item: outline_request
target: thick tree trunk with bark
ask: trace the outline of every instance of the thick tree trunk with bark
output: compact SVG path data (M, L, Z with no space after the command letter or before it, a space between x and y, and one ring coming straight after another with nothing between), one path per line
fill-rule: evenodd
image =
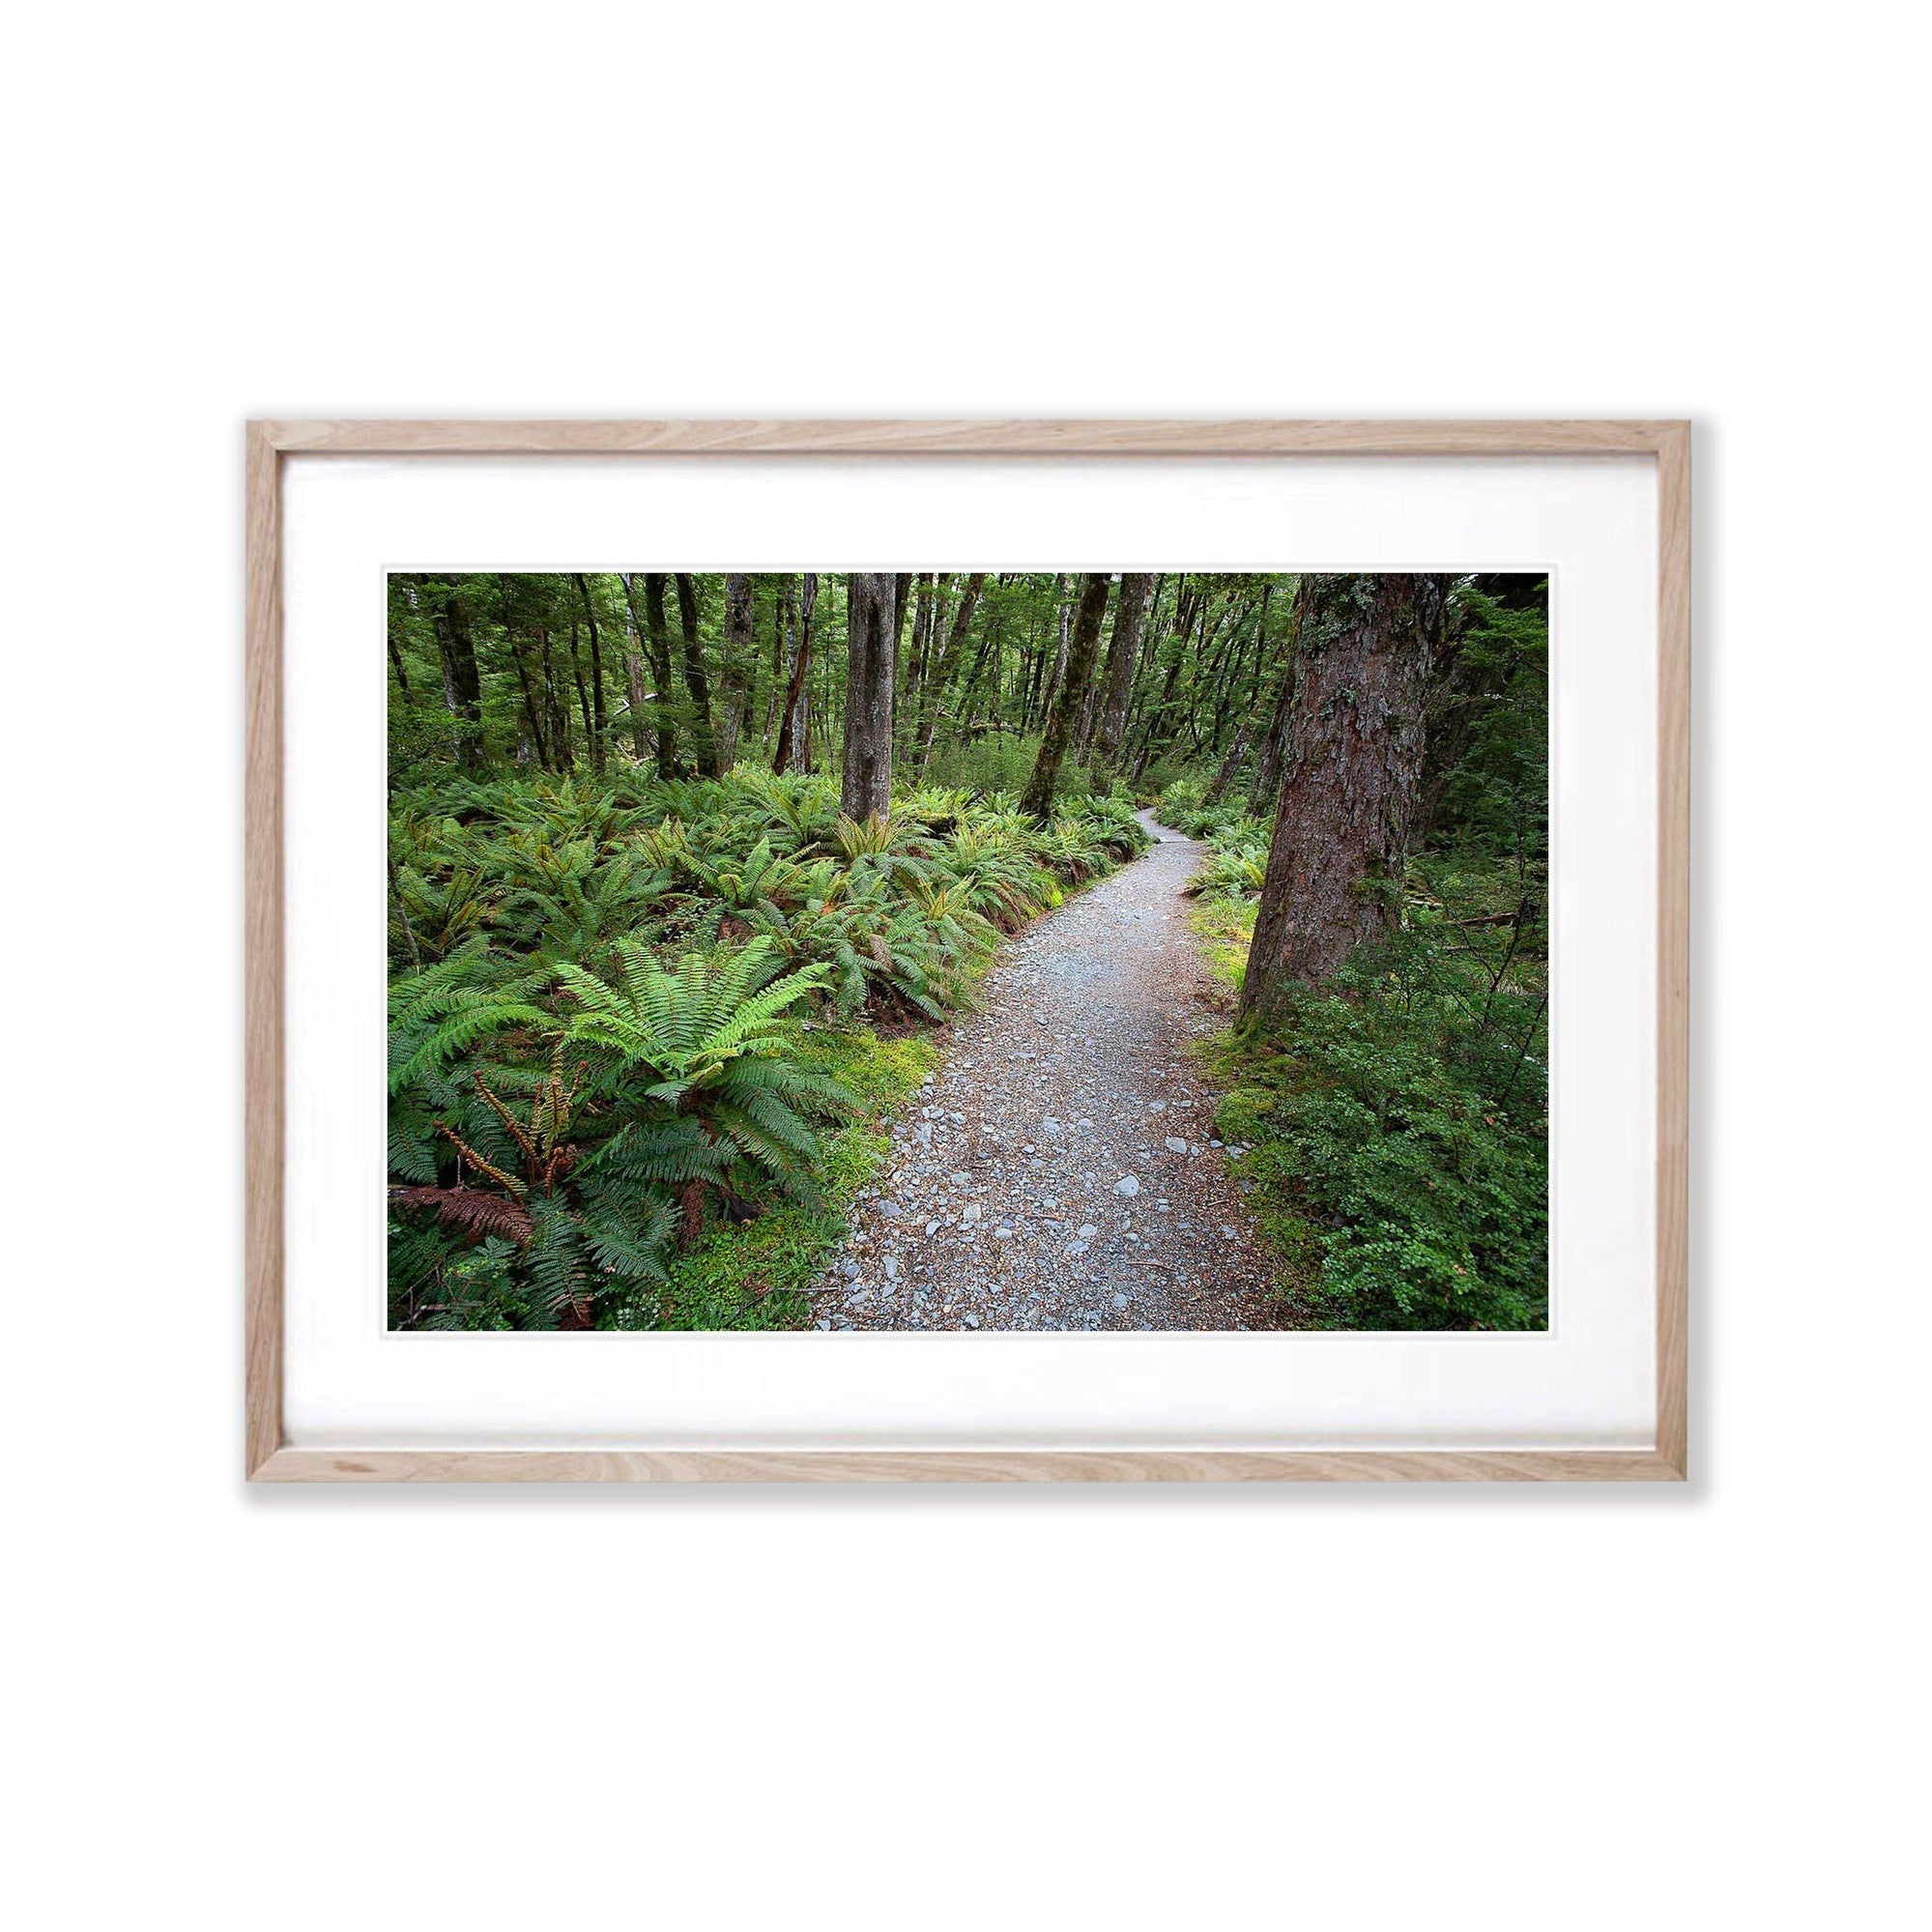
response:
M804 572L794 619L792 661L773 765L774 775L782 775L794 764L802 769L810 769L808 681L811 654L811 633L819 582L818 573Z
M1054 702L1033 771L1022 798L1022 809L1044 821L1051 816L1059 774L1095 665L1110 583L1109 573L1089 573L1082 577L1079 607L1068 649L1064 678Z
M1155 581L1152 573L1122 573L1111 638L1091 743L1094 764L1100 768L1110 768L1117 756L1124 734L1129 701Z
M1069 580L1063 573L1055 578L1056 621L1057 625L1056 644L1051 671L1044 679L1040 691L1038 713L1041 718L1046 718L1063 684L1068 663L1076 580Z
M893 675L896 587L891 573L853 573L848 581L849 667L845 724L842 810L854 821L889 814L892 762Z
M1299 591L1299 661L1291 722L1291 758L1283 788L1241 1003L1242 1020L1266 1024L1280 1015L1290 987L1327 980L1357 946L1399 922L1401 869L1414 833L1424 757L1425 717L1451 580L1443 575L1308 575Z
M699 611L695 582L689 573L676 573L675 578L679 608L683 649L683 671L694 712L693 734L695 753L701 774L713 779L722 776L712 718L709 687L704 664L699 634Z

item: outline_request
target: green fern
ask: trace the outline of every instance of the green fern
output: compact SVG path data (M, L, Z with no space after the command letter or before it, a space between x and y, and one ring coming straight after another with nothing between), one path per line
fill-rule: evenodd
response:
M804 1115L848 1110L851 1102L836 1082L809 1073L789 1056L778 1017L825 983L825 968L815 965L775 978L770 941L762 936L741 948L690 953L669 968L638 942L618 941L620 978L615 985L567 964L560 968L562 988L577 1008L562 1037L571 1048L588 1048L603 1054L601 1091L655 1104L697 1120L708 1143L728 1146L784 1186L804 1185L818 1145ZM702 1197L703 1177L687 1181L687 1224Z

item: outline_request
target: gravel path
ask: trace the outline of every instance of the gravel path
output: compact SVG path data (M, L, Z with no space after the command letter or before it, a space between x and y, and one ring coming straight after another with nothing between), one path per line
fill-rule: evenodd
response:
M1272 1271L1212 1128L1215 1104L1190 1044L1220 1024L1203 1004L1210 983L1185 917L1181 890L1204 849L1141 813L1154 848L1004 945L984 983L984 1007L956 1024L950 1054L893 1135L891 1162L856 1202L850 1238L813 1294L819 1327L834 1329L1255 1329L1281 1324L1266 1296Z

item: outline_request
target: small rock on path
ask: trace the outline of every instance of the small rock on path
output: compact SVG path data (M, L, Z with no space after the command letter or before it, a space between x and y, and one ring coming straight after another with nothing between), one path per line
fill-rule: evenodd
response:
M1004 944L984 984L984 1008L958 1023L948 1059L895 1127L889 1163L858 1198L846 1244L814 1289L815 1318L836 1330L1251 1330L1283 1325L1268 1294L1273 1271L1213 1130L1214 1102L1191 1045L1219 1024L1203 1004L1210 986L1180 896L1203 848L1141 813L1140 821L1159 842L1144 855Z

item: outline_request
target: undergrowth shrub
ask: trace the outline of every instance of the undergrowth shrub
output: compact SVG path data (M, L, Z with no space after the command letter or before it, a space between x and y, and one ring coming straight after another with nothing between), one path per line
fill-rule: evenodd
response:
M1519 948L1500 971L1497 947L1471 945L1423 907L1397 936L1359 951L1326 986L1296 991L1282 1024L1261 1037L1231 1037L1223 1047L1229 1088L1218 1120L1225 1139L1250 1149L1241 1164L1271 1231L1286 1254L1304 1316L1315 1325L1356 1329L1538 1329L1547 1325L1547 1056L1545 967Z

